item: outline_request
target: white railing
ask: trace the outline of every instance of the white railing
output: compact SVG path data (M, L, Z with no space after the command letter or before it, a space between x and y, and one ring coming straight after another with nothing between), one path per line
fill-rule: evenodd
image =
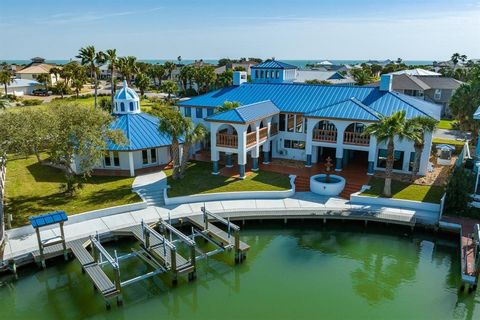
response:
M4 208L4 204L3 206L4 200L5 187L6 169L6 157L0 157L0 249L3 245L4 238L5 232L5 225Z

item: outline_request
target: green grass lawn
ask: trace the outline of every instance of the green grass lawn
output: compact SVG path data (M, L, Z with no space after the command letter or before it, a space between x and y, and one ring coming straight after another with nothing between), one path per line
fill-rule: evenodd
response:
M453 124L457 121L453 120L441 119L437 125L437 128L440 129L452 130L453 128Z
M438 144L449 144L457 146L462 146L466 143L463 141L461 141L450 139L433 138L431 143Z
M250 191L277 191L290 189L289 179L287 175L264 171L260 171L250 174L243 180L220 176L212 175L212 163L192 161L189 166L186 172L186 176L182 179L174 180L171 177L172 170L165 170L168 177L168 183L171 187L168 191L168 196L170 197L221 192Z
M435 203L440 203L440 200L444 193L444 188L439 186L433 186L419 185L413 184L392 180L392 198L397 199L402 199L426 202ZM375 197L380 197L382 193L384 185L384 179L378 178L372 178L369 184L371 188L361 193L361 195Z
M7 162L6 191L6 213L13 214L13 226L27 225L29 216L49 212L54 210L63 209L70 215L87 211L137 202L141 200L131 189L133 178L115 177L91 177L80 191L74 197L68 197L61 193L60 186L65 180L61 170L38 164L35 157L11 159Z

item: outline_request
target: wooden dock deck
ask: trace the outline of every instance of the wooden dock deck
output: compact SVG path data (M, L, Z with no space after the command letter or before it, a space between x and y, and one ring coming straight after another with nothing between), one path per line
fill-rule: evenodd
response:
M188 221L197 228L208 233L208 235L215 239L215 240L221 244L223 248L228 249L233 248L235 244L235 239L233 236L229 236L228 233L222 230L211 223L208 224L208 230L205 229L205 224L203 219L203 215L197 215L195 216L189 216ZM250 246L240 240L239 245L239 252L244 253L249 250Z
M171 250L167 246L165 249L163 243L156 237L151 237L150 244L150 252L155 258L159 259L161 263L166 269L170 270L172 266L171 265ZM145 247L145 238L144 240L142 227L140 224L132 226L113 231L112 230L112 235L133 236ZM194 267L189 261L179 254L175 252L175 261L176 263L174 272L181 273L179 274L192 272Z

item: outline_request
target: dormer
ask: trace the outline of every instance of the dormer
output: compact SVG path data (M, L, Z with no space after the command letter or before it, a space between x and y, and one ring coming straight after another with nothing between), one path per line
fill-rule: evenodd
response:
M133 114L140 113L140 101L139 97L136 92L132 89L128 87L127 81L123 81L123 86L116 94L114 98L114 102L113 111L114 114Z
M295 80L297 76L297 72L298 68L296 66L292 65L272 59L251 67L251 76L252 82L257 83L291 83Z

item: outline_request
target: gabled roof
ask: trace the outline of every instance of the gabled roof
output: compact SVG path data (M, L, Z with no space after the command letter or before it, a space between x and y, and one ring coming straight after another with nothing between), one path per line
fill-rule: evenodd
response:
M449 77L426 76L424 76L416 77L431 88L434 89L449 89L454 90L458 88L462 83L462 82L453 78Z
M382 115L388 116L397 111L405 111L408 118L420 115L429 115L439 119L439 114L435 113L439 110L438 105L393 92L381 91L375 87L367 87L332 85L312 85L293 83L245 83L239 86L233 86L210 92L179 103L179 106L206 107L218 107L226 101L238 101L243 105L256 103L260 101L271 100L282 112L286 112L307 114L316 110L354 97L359 101Z
M136 114L124 114L116 116L114 121L110 124L110 129L115 130L121 130L127 140L126 145L117 145L110 141L107 144L107 150L114 151L129 151L145 149L171 145L172 138L167 134L159 131L159 125L160 121L159 118L143 113L138 113Z
M64 210L60 210L52 212L36 216L29 217L29 220L33 228L39 228L45 226L54 224L66 221L68 220L68 218Z
M323 108L317 110L307 114L306 117L314 117L334 119L342 119L364 121L378 121L380 115L374 110L354 98L350 98L350 99L339 102Z
M269 100L263 101L238 107L227 111L212 115L205 120L209 121L213 121L228 122L241 123L245 124L279 113L280 111L274 103Z
M441 76L441 74L436 72L435 72L420 68L416 68L414 69L401 70L399 71L389 73L389 74L396 75L404 74L416 76Z
M264 62L251 67L254 68L261 68L280 69L298 69L298 67L290 64L285 63L280 61L272 60L268 60Z
M17 74L36 74L49 73L50 69L54 67L53 65L44 63L31 63L31 64L20 70L16 71Z
M345 79L345 77L339 73L335 71L331 71L311 70L298 70L296 80L295 78L294 82L304 83L305 81L314 80L325 81L335 79Z

